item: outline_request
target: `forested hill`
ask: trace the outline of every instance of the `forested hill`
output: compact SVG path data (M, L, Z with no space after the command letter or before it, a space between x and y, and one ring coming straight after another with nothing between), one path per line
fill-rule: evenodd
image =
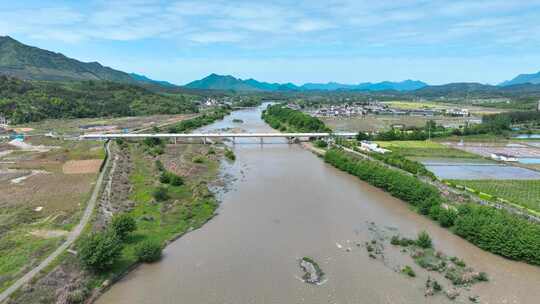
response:
M60 53L57 53L31 46L26 45L8 36L0 36L0 74L27 80L54 81L72 81L93 80L112 81L122 83L136 84L152 86L156 86L168 89L178 87L167 82L152 80L142 75L134 74L130 74L104 66L97 62L82 62L68 57Z
M152 114L172 114L194 112L198 109L185 95L164 95L152 92L139 86L105 81L53 82L35 82L25 81L10 77L0 76L0 114L7 116L14 123L21 123L40 120L48 118L74 118L112 116L132 116Z

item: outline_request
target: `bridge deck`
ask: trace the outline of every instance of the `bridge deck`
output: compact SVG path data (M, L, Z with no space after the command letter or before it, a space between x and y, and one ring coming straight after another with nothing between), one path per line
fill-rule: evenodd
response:
M87 134L79 136L83 139L100 139L123 138L147 138L151 137L168 138L245 138L280 137L284 138L299 137L327 137L331 136L346 137L351 137L356 136L357 133L343 133L163 133L141 134L136 134L132 133L128 134Z

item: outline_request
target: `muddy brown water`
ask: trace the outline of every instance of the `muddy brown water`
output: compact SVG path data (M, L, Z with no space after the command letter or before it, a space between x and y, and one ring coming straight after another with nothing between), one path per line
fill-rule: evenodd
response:
M355 242L363 242L371 239L367 223L373 222L382 227L396 227L402 235L413 236L426 229L431 235L437 248L450 255L459 256L479 271L488 272L491 282L474 285L470 293L480 296L481 303L540 303L540 268L504 259L481 250L427 219L411 211L406 204L390 195L328 165L313 154L296 145L290 145L274 138L273 144L259 145L257 140L244 139L233 147L237 157L236 163L224 167L224 171L236 177L232 190L222 195L218 216L198 230L191 232L168 246L160 263L141 265L106 292L97 302L101 304L202 303L450 303L443 295L425 298L423 293L426 275L405 255L395 254L396 263L412 265L418 274L418 278L409 278L378 261L369 258L364 248L355 246ZM224 120L206 128L239 127L252 132L273 131L260 120L260 109L236 111ZM325 284L316 287L302 282L297 260L304 256L311 256L319 263L328 278ZM246 122L239 126L231 122L234 117ZM468 303L468 299L462 296L457 302Z

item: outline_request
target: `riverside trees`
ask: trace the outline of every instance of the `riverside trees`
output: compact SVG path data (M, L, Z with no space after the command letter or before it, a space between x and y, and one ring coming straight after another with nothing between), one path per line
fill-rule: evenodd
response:
M416 207L419 212L440 222L441 226L448 227L458 235L485 250L512 259L540 265L540 226L503 210L495 209L490 207L471 204L461 204L456 212L453 207L443 206L444 200L436 188L426 184L414 177L386 167L370 160L360 160L352 157L338 149L331 149L325 153L325 161L340 169L358 177L371 184L387 191L394 196L403 200Z

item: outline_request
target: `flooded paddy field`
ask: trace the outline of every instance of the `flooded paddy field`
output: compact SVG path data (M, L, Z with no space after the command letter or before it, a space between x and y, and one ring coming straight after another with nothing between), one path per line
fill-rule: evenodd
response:
M502 180L529 180L540 179L540 173L526 168L517 167L499 163L485 159L442 158L427 158L417 157L412 159L420 162L425 165L427 169L435 174L438 178L443 179L483 180L485 179Z
M453 287L438 274L420 269L409 254L389 244L389 236L396 234L414 238L422 229L429 232L437 249L449 256L457 256L477 271L487 272L490 281L475 284L463 289L455 303L470 303L469 296L478 296L481 303L534 303L540 296L540 271L538 267L510 261L481 250L424 217L410 210L406 204L388 194L326 164L312 153L278 139L270 139L262 145L255 139L238 140L232 147L237 157L235 164L223 164L222 173L233 177L234 182L229 190L222 195L218 215L207 224L170 244L164 251L164 258L158 263L142 265L116 284L96 302L101 304L200 303L397 303L452 303L444 293L425 297L428 275L443 284L445 290ZM233 128L231 119L240 119L245 122L238 127L251 132L263 131L272 132L260 119L261 109L235 111L231 116L204 129ZM307 284L303 278L305 274L298 263L306 257L315 262L324 273L320 284ZM312 273L318 273L314 262L304 268ZM414 277L403 273L406 265L416 273ZM368 243L372 249L374 258L370 257Z

